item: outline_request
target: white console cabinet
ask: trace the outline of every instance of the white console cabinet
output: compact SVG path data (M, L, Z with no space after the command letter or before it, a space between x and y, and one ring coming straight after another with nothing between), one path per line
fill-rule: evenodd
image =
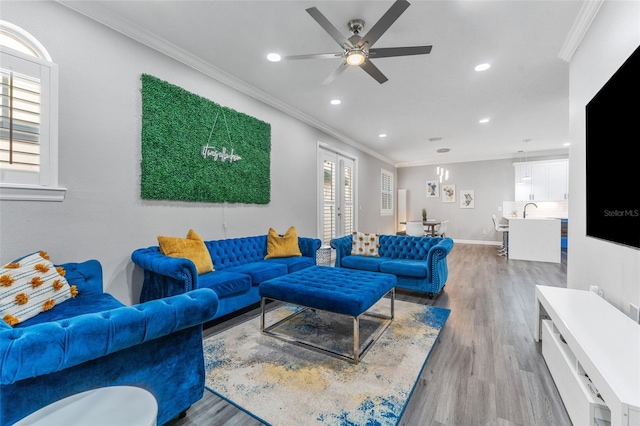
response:
M592 292L581 290L536 285L536 314L534 336L536 341L542 340L542 353L573 424L580 426L593 425L602 426L607 425L640 426L640 326L605 300Z

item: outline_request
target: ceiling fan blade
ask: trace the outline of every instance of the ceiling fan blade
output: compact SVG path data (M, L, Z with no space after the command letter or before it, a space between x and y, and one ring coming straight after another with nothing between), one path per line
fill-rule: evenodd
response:
M387 81L388 79L374 64L367 59L360 67L381 84Z
M282 58L283 60L298 59L329 59L340 58L344 56L344 55L343 51L339 53L314 54L297 55L285 56Z
M358 43L358 47L363 47L367 42L370 48L411 4L405 0L396 0L392 6L388 10L380 19Z
M380 58L402 56L418 55L425 54L429 54L433 48L430 44L426 46L400 47L392 48L375 48L369 50L369 58Z
M349 65L348 65L346 61L342 61L344 62L326 78L322 83L322 85L326 85L329 84L334 81L336 77L347 69Z
M347 39L318 9L314 7L306 9L306 10L317 23L343 48L350 47L350 45Z

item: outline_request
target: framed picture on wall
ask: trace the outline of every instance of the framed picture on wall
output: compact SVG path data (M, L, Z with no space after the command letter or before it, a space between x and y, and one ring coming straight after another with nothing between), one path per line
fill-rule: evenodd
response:
M442 186L442 202L445 203L454 203L456 200L456 192L455 185L449 184L445 184L443 185Z
M439 182L436 180L432 181L427 181L426 184L426 193L427 198L438 197L439 197Z
M475 199L474 190L460 190L459 194L460 200L460 208L474 208L475 206Z

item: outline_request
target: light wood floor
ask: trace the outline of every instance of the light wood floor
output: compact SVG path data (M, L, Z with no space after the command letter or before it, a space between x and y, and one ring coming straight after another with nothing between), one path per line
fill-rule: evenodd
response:
M405 426L450 425L572 425L541 355L540 344L533 341L535 284L566 287L566 263L558 264L509 260L496 255L496 246L456 244L448 257L449 278L442 294L432 301L419 293L397 292L397 299L449 308L451 314L417 384L400 423ZM249 426L263 424L205 389L205 397L190 408L185 418L172 421L169 425L236 425ZM242 316L205 329L205 334L210 335L259 313L254 309Z

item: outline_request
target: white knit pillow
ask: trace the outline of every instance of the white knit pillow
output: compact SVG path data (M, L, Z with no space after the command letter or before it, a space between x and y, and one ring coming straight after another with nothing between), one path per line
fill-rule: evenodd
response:
M70 286L64 277L65 271L60 267L56 268L50 261L46 252L42 251L27 256L0 269L0 319L11 326L18 324L35 316L76 295L77 291L75 286Z
M352 236L352 249L351 254L356 255L374 257L379 257L378 249L380 248L379 241L379 234L361 233L363 232L353 231Z

